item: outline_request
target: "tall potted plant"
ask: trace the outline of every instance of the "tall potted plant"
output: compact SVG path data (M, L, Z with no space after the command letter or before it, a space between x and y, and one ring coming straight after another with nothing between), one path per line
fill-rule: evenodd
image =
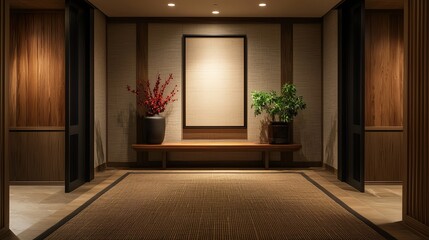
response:
M165 111L168 104L177 100L174 97L178 91L177 88L177 84L164 98L164 93L167 87L173 79L173 75L171 73L169 76L165 81L165 82L161 84L161 77L158 73L156 84L152 90L150 86L150 81L140 81L137 83L136 90L127 85L127 90L137 96L137 106L142 110L137 112L140 114L144 112L144 128L146 139L146 143L151 144L160 144L163 142L165 135L165 117L160 115L159 114Z
M253 102L252 107L254 110L255 116L259 115L265 112L270 115L270 123L268 127L268 133L269 143L274 144L286 144L291 143L290 124L295 116L297 115L299 110L305 110L306 106L302 96L297 96L296 88L295 85L286 83L282 86L280 96L274 91L267 92L259 91L254 91L251 93Z

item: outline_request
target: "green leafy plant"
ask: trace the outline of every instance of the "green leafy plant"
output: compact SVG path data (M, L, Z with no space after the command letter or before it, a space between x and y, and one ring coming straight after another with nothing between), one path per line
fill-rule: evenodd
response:
M296 89L295 85L286 83L282 86L281 90L281 94L279 95L274 91L267 92L259 91L253 91L251 94L253 102L252 107L254 111L255 116L259 115L265 112L270 115L272 123L277 121L288 123L292 121L294 117L298 114L298 111L306 108L306 105L304 101L302 96L297 96Z

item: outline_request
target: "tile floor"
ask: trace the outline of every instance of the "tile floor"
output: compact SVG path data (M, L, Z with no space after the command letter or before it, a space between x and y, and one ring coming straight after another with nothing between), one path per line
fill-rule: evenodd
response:
M20 239L32 239L54 224L80 206L89 199L125 173L127 170L118 170L110 169L98 174L97 172L95 181L88 183L71 193L65 194L62 186L10 186L10 227L13 233ZM414 232L407 228L400 222L402 217L402 187L399 185L367 185L365 193L360 193L348 185L337 180L335 175L326 171L319 169L311 170L293 170L304 172L337 197L353 209L365 217L381 227L399 239L425 239L424 237ZM278 172L278 170L248 170L251 171L273 171ZM241 172L239 171L231 170L227 172ZM172 172L179 170L165 170ZM194 171L204 171L202 170L191 170Z
M10 230L20 239L33 239L73 211L110 184L123 174L123 172L114 170L109 170L102 173L97 173L94 181L85 184L71 193L64 193L64 186L10 186Z

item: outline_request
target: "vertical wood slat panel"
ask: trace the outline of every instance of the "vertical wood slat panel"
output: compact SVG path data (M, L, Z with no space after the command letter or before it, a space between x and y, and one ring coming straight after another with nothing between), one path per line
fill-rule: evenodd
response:
M17 113L16 111L17 99L16 101L17 87L17 81L10 81L13 79L17 79L17 43L16 45L17 40L16 39L17 33L15 34L10 34L10 43L16 43L14 44L10 44L9 60L9 80L10 78L9 85L9 107L8 105L9 113L9 122L12 126L16 126L17 121L16 120ZM11 19L11 24L14 24L14 19Z
M282 23L281 26L281 87L286 83L293 83L293 23ZM281 152L281 159L285 161L292 162L293 160L293 152ZM293 122L290 127L291 131L289 131L290 137L293 142Z
M141 81L148 81L148 23L138 23L136 29L137 33L136 34L137 39L136 48L136 73L137 85ZM139 113L137 117L137 143L143 143L145 138L143 128L144 130L144 120L143 116L144 112L137 106ZM147 163L148 157L148 153L144 152L137 152L137 160L140 164Z
M42 35L40 23L38 25L36 22L37 17L33 15L16 16L15 14L12 14L12 18L16 18L15 20L17 29L20 34L17 38L18 44L18 68L22 65L26 65L27 72L19 76L18 77L17 81L22 82L24 88L22 92L18 89L18 95L21 104L18 106L25 106L26 118L22 121L25 122L25 126L38 126L39 121L37 112L38 112L37 98L38 94L38 82L42 80L38 70L38 63L42 63L44 59L39 59L38 52L39 39ZM21 50L25 49L27 50L23 53L25 56L19 54ZM11 26L15 29L15 24ZM21 22L24 18L25 20Z
M403 16L402 11L391 11L366 11L365 54L365 89L365 112L365 126L403 126L403 25Z
M8 179L8 168L6 160L7 133L6 128L6 117L7 113L5 113L7 99L6 98L7 94L5 90L7 85L6 82L6 70L5 66L7 65L6 60L6 34L7 4L8 0L4 1L0 1L0 235L4 233L8 230L9 208L8 209L9 197L9 193L8 191L9 187L7 183Z
M414 167L414 161L407 160L414 158L414 153L411 149L411 141L414 137L414 133L409 126L414 125L414 118L410 113L414 111L413 107L414 105L413 98L410 98L408 92L414 92L413 86L409 81L413 76L413 72L408 66L414 65L414 60L410 54L413 50L414 43L408 32L414 30L413 26L414 24L409 16L414 15L413 8L409 8L409 12L406 20L408 25L406 35L408 43L406 47L406 51L410 53L407 54L407 64L406 68L408 69L407 74L407 109L406 118L407 116L406 134L407 154L406 152L407 161L407 165L406 188L405 186L407 192L404 195L406 196L404 201L407 203L404 209L404 215L407 215L409 211L413 211L412 209L415 204L414 204L410 198L412 192L415 185L411 178L410 178L412 171L411 171ZM408 3L412 6L412 1Z
M422 10L422 15L425 15L426 20L423 20L423 26L422 28L427 30L422 32L423 36L423 52L427 54L423 58L423 70L424 68L423 76L425 87L425 106L424 104L425 113L423 116L425 117L424 124L423 123L424 129L423 133L426 136L424 146L425 155L425 159L423 162L423 171L425 171L426 183L425 190L423 191L426 207L426 213L424 217L425 224L429 226L429 196L428 198L429 190L429 156L428 152L429 146L429 133L428 129L429 121L428 117L429 115L429 87L428 89L429 81L429 37L428 39L429 32L428 28L429 16L428 18L429 12L429 5L427 1L422 2L424 5L421 10Z
M50 97L49 102L50 107L49 122L49 126L63 126L65 123L65 77L65 61L64 59L65 45L60 43L58 45L57 42L63 41L65 28L63 19L64 19L63 13L58 13L60 14L51 17L50 21L55 23L55 25L51 25L51 33L53 37L51 39L52 43L51 47L55 48L54 49L55 55L52 57L50 57L50 66L58 66L59 70L51 72L50 77L48 92Z
M429 154L428 150L429 146L429 82L429 25L429 5L426 0L408 0L405 7L406 11L406 34L408 46L406 51L407 61L406 71L407 77L407 82L406 133L407 149L406 153L407 159L407 170L406 183L404 197L405 197L404 218L405 222L417 228L427 234L429 234L429 199L428 195L429 189Z
M28 126L64 126L65 122L65 107L64 103L65 85L64 40L64 11L36 12L20 12L18 11L11 14L11 25L13 30L10 37L11 44L10 53L10 80L11 84L9 89L10 95L9 114L11 127Z

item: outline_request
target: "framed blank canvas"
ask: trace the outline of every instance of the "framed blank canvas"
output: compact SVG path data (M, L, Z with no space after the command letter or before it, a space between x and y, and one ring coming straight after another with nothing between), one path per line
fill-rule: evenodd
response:
M246 128L247 122L247 44L245 36L208 36L184 35L183 40L183 75L184 79L183 110L183 127L188 129L195 128L205 129L216 128L224 129L231 128Z

